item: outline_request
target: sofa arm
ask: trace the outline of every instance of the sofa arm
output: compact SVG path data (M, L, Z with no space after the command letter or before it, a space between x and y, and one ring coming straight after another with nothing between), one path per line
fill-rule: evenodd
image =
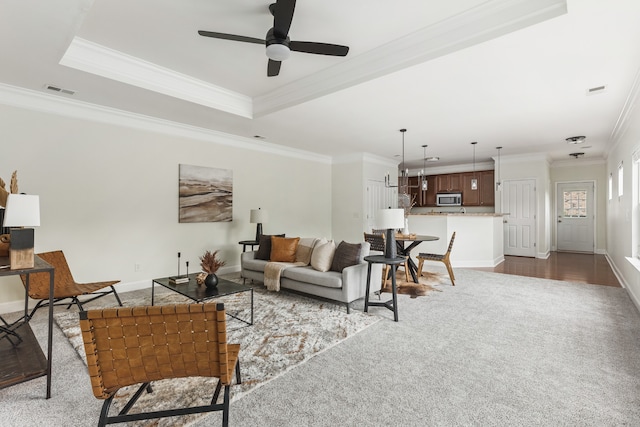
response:
M243 262L243 261L248 260L255 259L255 254L258 252L256 251L249 251L241 253L241 266Z
M349 302L365 297L368 263L364 262L344 268L342 272L342 276L343 292L345 292ZM382 264L373 264L371 272L370 294L381 289L382 277Z

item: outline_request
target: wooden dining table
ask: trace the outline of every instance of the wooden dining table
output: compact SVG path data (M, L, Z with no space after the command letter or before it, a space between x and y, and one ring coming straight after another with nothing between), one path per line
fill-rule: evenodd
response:
M419 283L418 277L417 266L411 257L411 251L421 243L427 241L438 241L440 237L428 235L397 235L395 237L398 255L406 256L409 268L412 278L415 283ZM406 241L410 243L405 246Z

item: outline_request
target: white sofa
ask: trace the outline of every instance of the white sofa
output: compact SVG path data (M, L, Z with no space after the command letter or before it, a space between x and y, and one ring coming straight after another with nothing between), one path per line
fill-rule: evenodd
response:
M290 267L283 270L280 279L280 288L286 289L322 298L345 303L348 313L350 313L350 306L352 302L365 296L368 263L362 259L370 254L370 243L361 241L359 263L345 268L341 272L331 271L324 272L316 270L311 265ZM268 261L255 258L256 251L241 253L241 276L245 279L250 279L264 284L264 272ZM382 278L382 264L372 264L370 294L380 290Z

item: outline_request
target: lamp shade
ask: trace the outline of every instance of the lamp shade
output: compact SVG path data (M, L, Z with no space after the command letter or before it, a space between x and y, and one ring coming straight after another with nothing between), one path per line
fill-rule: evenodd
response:
M381 229L397 229L404 228L404 209L382 209L377 212L376 219L376 228Z
M266 210L256 209L252 209L250 212L250 223L266 223L268 220L268 214Z
M40 225L39 195L9 194L7 200L5 211L3 226L6 227L31 227Z

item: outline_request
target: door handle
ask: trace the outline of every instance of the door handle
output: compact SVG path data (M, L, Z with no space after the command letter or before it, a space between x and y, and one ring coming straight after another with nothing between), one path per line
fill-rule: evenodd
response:
M562 221L563 220L558 220L558 223L561 223Z
M509 222L507 220L503 220L503 224L504 222L505 224Z

